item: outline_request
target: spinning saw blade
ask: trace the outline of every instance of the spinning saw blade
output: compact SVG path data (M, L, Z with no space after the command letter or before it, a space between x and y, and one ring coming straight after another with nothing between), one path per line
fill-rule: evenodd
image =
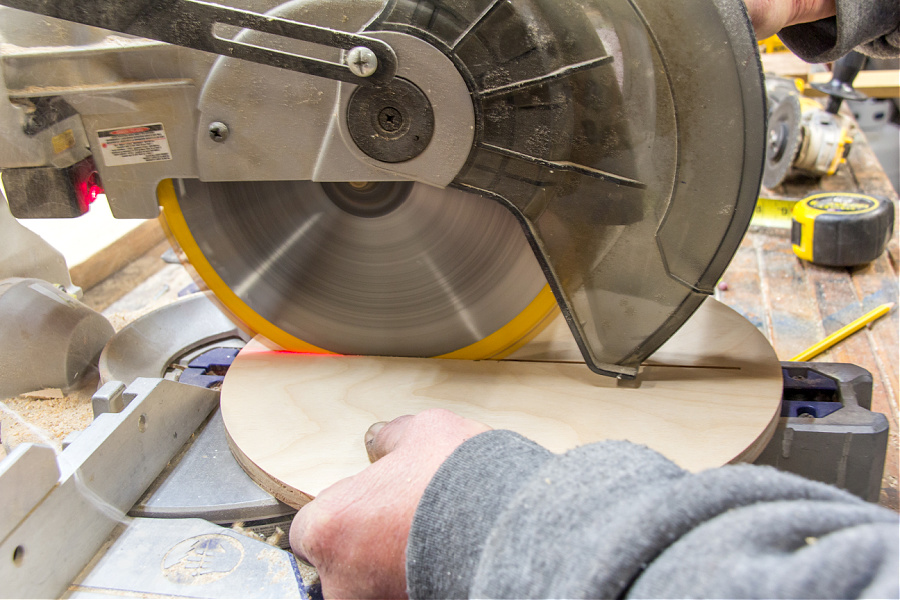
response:
M527 236L589 366L597 372L626 377L685 321L710 291L733 255L753 212L762 168L764 98L752 34L742 3L693 2L674 17L654 2L449 2L390 2L362 31L393 43L400 67L395 83L340 96L338 126L378 166L402 171L424 160L420 135L440 147L439 127L463 128L465 121L446 124L446 107L455 99L435 97L433 75L417 72L427 61L404 54L399 34L423 40L450 60L456 72L439 71L442 79L461 76L468 91L460 103L474 106L474 140L450 185L470 194L397 184L376 184L375 217L344 196L365 197L351 184L182 184L180 196L189 230L203 249L191 259L212 264L211 287L234 313L260 315L258 330L293 350L312 346L339 352L424 356L454 354L474 358L493 356L526 340L545 322L550 307L540 271L528 255ZM719 39L722 50L696 61L698 49L684 44L684 28L702 28L704 40ZM383 120L394 115L413 123L406 138ZM237 77L228 86L207 88L209 97L233 93ZM226 57L216 67L225 73L242 67ZM522 230L491 202L514 213Z
M164 200L164 214L175 236L187 251L196 270L232 313L283 347L294 350L326 350L339 353L399 356L437 356L456 352L457 357L485 358L513 350L535 327L555 313L556 305L518 223L511 214L497 203L455 190L441 190L410 182L322 183L307 182L207 183L189 180L178 183L178 201L171 195Z

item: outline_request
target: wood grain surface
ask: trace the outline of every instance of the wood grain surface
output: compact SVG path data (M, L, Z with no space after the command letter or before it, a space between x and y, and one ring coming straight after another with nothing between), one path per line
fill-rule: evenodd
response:
M271 350L255 339L239 355L227 373L221 395L222 415L234 455L254 480L280 500L299 507L328 486L365 468L369 464L362 438L370 424L432 408L445 408L495 427L514 430L558 452L602 439L626 439L651 446L690 470L700 470L734 461L754 459L770 437L782 391L781 368L770 345L754 326L729 308L710 298L692 319L643 366L636 383L623 383L591 373L583 363L564 324L558 322L507 361L481 361L308 355Z

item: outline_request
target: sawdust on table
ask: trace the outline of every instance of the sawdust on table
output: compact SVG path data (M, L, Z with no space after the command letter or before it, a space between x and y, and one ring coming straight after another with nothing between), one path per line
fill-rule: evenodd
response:
M64 394L59 390L52 390L30 393L10 398L0 399L0 442L3 448L3 454L10 452L17 446L23 443L36 443L50 445L60 452L64 438L75 431L81 431L89 425L93 418L91 398L97 388L99 379L96 374L84 379L78 387Z
M72 433L84 430L93 421L92 398L99 385L99 375L96 371L84 377L75 389L65 390L50 389L31 392L11 398L0 398L0 460L17 446L23 443L43 443L61 451L63 440ZM117 332L138 318L178 298L178 292L193 282L185 269L179 265L166 265L116 301L108 305L102 312ZM86 295L92 294L92 290L87 290Z

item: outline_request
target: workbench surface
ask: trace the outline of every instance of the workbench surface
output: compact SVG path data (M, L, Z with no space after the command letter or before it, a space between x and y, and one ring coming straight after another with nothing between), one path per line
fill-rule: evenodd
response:
M854 269L818 268L793 256L789 230L752 226L725 275L716 296L750 320L770 340L780 359L788 359L881 303L898 302L898 238L896 226L888 252L866 267ZM898 314L896 310L866 330L857 333L814 360L852 363L868 369L874 377L873 409L888 415L891 431L880 503L898 511L898 392ZM190 280L182 266L164 264L159 258L164 248L159 246L85 293L85 303L108 316L117 330L144 312L171 300ZM70 432L84 428L91 419L90 397L98 382L90 377L80 389L61 398L21 397L0 402L0 434L7 448L28 441L58 443ZM861 133L846 164L832 177L820 181L795 179L776 192L801 197L816 191L860 191L898 199L878 162Z
M885 253L869 265L856 268L820 267L796 258L791 248L790 229L751 226L730 266L722 278L716 297L745 316L769 339L781 360L787 360L881 304L898 302L898 221L895 217L893 237ZM874 379L872 409L886 415L891 426L880 503L895 510L900 509L898 501L898 392L898 313L896 309L865 329L851 336L812 360L818 362L852 363L867 369ZM774 191L777 195L800 198L819 192L857 192L891 198L897 210L897 196L876 157L860 131L845 165L833 176L820 180L793 178Z

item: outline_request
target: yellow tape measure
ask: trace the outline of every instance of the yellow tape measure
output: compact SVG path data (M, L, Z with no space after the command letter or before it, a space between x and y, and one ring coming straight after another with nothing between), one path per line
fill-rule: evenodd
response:
M792 211L798 200L764 198L760 197L757 202L755 210L751 220L751 225L774 228L787 229L791 228Z
M894 207L892 202L886 199L851 193L823 193L810 196L797 203L793 209L791 238L793 250L798 257L816 264L828 266L853 266L867 263L878 257L884 250L892 235L894 222Z
M760 198L751 221L752 225L791 230L792 251L800 258L816 264L828 266L853 266L870 262L883 252L893 233L894 219L894 206L890 200L854 193L818 193L797 201L786 199Z

